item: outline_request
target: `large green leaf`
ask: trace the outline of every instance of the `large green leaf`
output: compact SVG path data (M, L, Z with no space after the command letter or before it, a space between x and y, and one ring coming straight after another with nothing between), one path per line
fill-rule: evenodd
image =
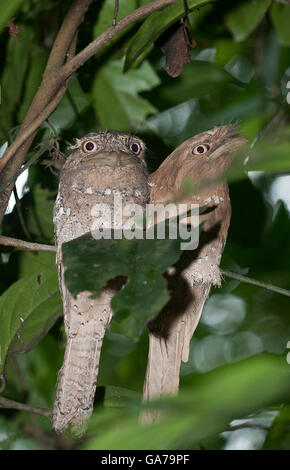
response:
M37 251L39 252L25 251L18 251L13 253L12 257L12 262L17 264L19 278L23 278L33 273L37 273L42 271L43 269L48 270L54 270L56 263L56 257L55 253L49 252L45 252Z
M54 231L53 226L53 207L55 196L55 192L41 187L40 184L35 184L33 191L24 196L23 200L23 204L25 207L26 200L33 199L30 209L26 214L26 222L27 228L30 233L35 234L38 238L38 240L44 239L45 240L52 240Z
M30 52L30 62L27 75L25 78L25 87L23 96L21 101L21 105L18 114L18 121L22 122L28 109L39 86L41 82L43 72L45 68L47 57L44 50L34 44Z
M59 292L56 269L52 270L43 270L21 279L8 288L0 297L0 373L2 373L7 355L11 348L11 352L18 352L25 351L37 343L48 330L62 312L62 306Z
M9 38L6 56L5 66L1 80L1 104L0 108L1 130L5 131L5 137L14 123L14 114L18 109L20 105L23 92L25 88L25 76L29 67L30 55L33 45L34 33L28 26L26 28L20 31L18 41L11 37Z
M114 321L115 331L136 340L142 332L148 320L159 312L169 299L165 280L161 274L177 260L180 254L180 240L159 239L145 240L134 239L130 240L125 239L117 240L95 240L88 234L63 245L63 261L66 268L65 279L67 286L73 295L85 290L98 294L107 281L119 275L129 276L129 283L112 299L112 307L115 313Z
M163 32L184 15L184 4L183 0L177 0L176 3L165 8L160 11L153 12L144 22L130 42L130 45L127 52L124 70L128 70L135 63L139 56L145 52L150 50L153 44ZM193 10L209 3L209 0L188 0L187 3L189 10Z
M79 119L79 115L89 106L90 102L88 96L82 89L78 80L76 76L74 76L69 85L67 93L64 96L57 108L52 114L49 118L56 130L59 131L71 127L73 123Z
M165 144L174 148L185 140L199 133L207 130L217 125L223 125L237 120L244 119L258 113L264 109L266 105L265 97L260 85L253 81L245 88L234 86L226 80L224 83L220 82L216 84L220 87L215 90L212 83L208 82L211 89L210 93L206 94L198 99L193 98L175 106L171 107L160 113L151 117L146 120L146 125L158 138L163 140ZM209 67L208 70L214 70L214 67ZM188 91L184 89L185 94Z
M262 19L271 4L272 0L261 0L254 2L251 0L247 0L249 1L243 2L234 9L235 10L230 11L226 17L226 24L232 33L234 37L235 41L242 41L247 38L252 31L256 28Z
M271 9L271 15L277 34L282 45L286 46L290 46L290 5L284 5L274 2Z
M290 378L289 367L285 361L285 357L266 354L253 357L237 363L223 366L211 372L188 379L184 389L180 392L178 397L163 399L141 407L135 412L136 404L127 408L126 414L120 410L98 410L93 416L89 426L89 430L98 429L101 425L103 434L93 438L86 445L86 449L165 449L188 448L187 445L201 444L204 439L226 430L233 419L242 418L265 407L273 405L287 399L289 394ZM138 422L137 412L145 408L158 407L164 410L165 418L151 426L141 426Z
M210 93L215 90L218 90L226 84L230 82L239 86L239 82L236 81L231 74L215 64L198 57L193 58L192 62L186 65L182 74L178 79L174 79L165 87L163 83L158 87L158 91L163 100L168 103L168 107L175 104L184 102L192 98L197 98Z
M148 62L143 63L141 67L135 70L132 70L125 74L122 72L123 64L123 60L114 60L101 67L97 73L94 81L93 94L93 99L96 113L99 121L102 127L127 131L137 126L137 124L142 123L149 114L153 114L157 111L148 101L138 95L139 92L150 90L160 83L159 79L151 66Z

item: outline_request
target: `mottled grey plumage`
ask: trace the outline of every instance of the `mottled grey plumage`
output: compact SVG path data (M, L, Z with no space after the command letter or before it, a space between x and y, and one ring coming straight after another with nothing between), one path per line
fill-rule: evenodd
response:
M128 134L115 131L101 131L96 133L90 133L81 139L77 139L71 154L64 164L60 178L59 189L54 209L54 219L60 289L63 301L65 329L67 340L63 365L59 373L58 386L53 411L53 426L56 432L62 432L71 424L75 433L81 434L92 411L98 372L101 348L105 332L112 316L110 305L111 298L122 285L121 279L116 279L109 282L97 299L90 299L91 292L81 292L75 299L65 287L61 247L62 243L69 241L91 231L95 221L94 206L98 203L108 204L112 216L114 197L118 196L124 203L137 203L143 206L148 202L149 197L146 166L144 161L145 145L141 140Z

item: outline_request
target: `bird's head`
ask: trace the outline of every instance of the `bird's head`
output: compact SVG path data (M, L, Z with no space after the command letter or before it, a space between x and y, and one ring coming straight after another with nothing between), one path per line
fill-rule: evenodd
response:
M224 173L230 166L234 155L239 148L248 140L245 137L238 133L233 125L225 125L208 130L186 140L171 153L154 173L150 175L150 181L153 187L164 189L164 196L167 191L172 193L179 190L185 178L192 178L195 182L199 183L203 181L213 179Z
M103 131L95 132L90 133L79 139L76 139L76 144L70 147L71 152L70 160L75 163L81 164L81 166L89 166L90 164L94 166L122 166L139 162L144 163L145 152L146 148L145 143L137 137L123 132L112 130L107 130Z

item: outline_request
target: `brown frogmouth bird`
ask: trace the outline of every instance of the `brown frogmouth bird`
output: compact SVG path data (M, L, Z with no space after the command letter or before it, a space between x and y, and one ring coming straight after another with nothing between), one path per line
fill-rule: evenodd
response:
M231 216L231 206L227 184L218 178L229 168L234 154L247 139L236 132L233 126L229 125L214 128L188 139L173 151L149 178L151 189L150 204L166 203L178 199L181 193L182 184L185 178L192 178L195 185L195 193L179 202L190 204L197 204L205 210L199 218L202 229L197 249L184 251L179 261L166 275L171 296L171 300L155 318L149 322L149 351L146 375L143 392L144 401L167 394L174 394L178 392L181 360L187 363L191 338L197 326L206 300L212 286L221 286L221 275L219 266L226 239ZM159 412L150 411L142 420L151 422L159 416Z
M112 317L110 305L111 298L122 285L118 279L110 281L102 290L98 298L92 299L90 292L81 292L75 299L65 286L61 247L63 243L79 237L91 231L95 221L95 210L96 204L106 205L109 209L110 221L106 221L108 227L113 219L114 203L116 196L123 203L145 205L149 198L146 167L144 159L145 145L139 138L118 131L101 131L95 133L91 133L77 140L62 169L57 197L54 209L55 238L57 249L57 262L60 288L63 301L65 330L67 338L63 365L59 373L57 391L53 411L53 426L56 432L62 432L71 424L74 432L80 434L85 430L85 425L92 412L98 372L101 348L106 329Z

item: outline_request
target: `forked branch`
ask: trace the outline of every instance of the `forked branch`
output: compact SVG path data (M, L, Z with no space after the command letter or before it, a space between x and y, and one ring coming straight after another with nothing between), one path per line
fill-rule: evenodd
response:
M132 24L154 11L159 10L175 2L177 0L155 0L139 8L120 20L108 29L75 56L75 52L78 29L84 18L86 12L93 0L75 0L65 17L61 27L53 45L41 83L22 124L15 140L6 151L0 162L0 187L5 187L0 194L0 222L3 218L14 184L14 179L22 165L38 128L55 109L66 91L71 77L74 72L108 43L112 38ZM13 178L9 184L4 184Z

